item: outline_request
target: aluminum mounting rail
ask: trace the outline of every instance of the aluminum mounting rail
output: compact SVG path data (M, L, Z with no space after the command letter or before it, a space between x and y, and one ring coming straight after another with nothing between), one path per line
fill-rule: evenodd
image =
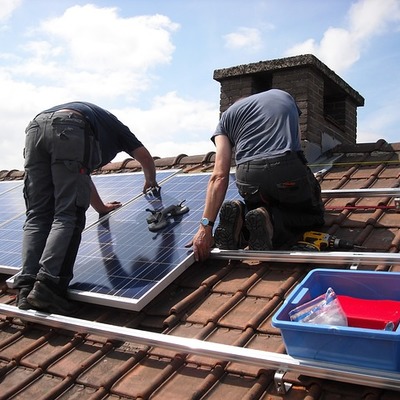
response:
M20 310L16 307L0 303L0 312L8 316L16 317L25 321L85 334L95 334L109 339L133 342L150 346L157 346L180 352L184 354L193 354L215 358L230 362L238 362L276 370L282 374L291 371L301 374L319 378L392 390L400 391L400 372L385 371L358 367L350 365L322 362L314 360L296 359L288 355L253 349L221 344L194 339L143 331L135 329L96 322L54 314L49 314L31 310L26 311Z
M400 253L370 252L341 252L337 251L329 252L286 251L263 251L241 250L228 250L212 249L211 254L211 258L217 259L240 260L252 260L276 262L324 264L345 264L349 263L353 264L372 265L389 265L400 264Z
M400 197L400 188L366 188L362 189L348 189L326 190L322 190L321 193L322 197L330 197L334 198L345 197L380 197L384 196L391 197Z

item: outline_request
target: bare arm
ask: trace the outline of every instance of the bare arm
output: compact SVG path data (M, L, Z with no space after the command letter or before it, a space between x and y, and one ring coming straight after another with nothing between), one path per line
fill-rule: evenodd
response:
M145 181L143 189L144 194L148 189L155 188L159 187L159 186L156 180L156 171L154 161L151 155L147 149L143 146L136 149L129 154L136 159L141 165L145 176Z
M215 221L221 206L224 200L229 183L229 175L231 163L232 152L232 148L228 138L222 135L215 136L216 152L215 162L213 172L209 180L207 188L205 206L203 212L203 216L208 218L211 221ZM213 244L212 227L208 226L206 227L200 226L192 241L194 254L196 261L201 261L208 258Z
M100 197L96 187L93 182L90 178L91 192L90 202L93 208L100 214L106 214L115 209L121 206L121 203L116 201L104 203Z

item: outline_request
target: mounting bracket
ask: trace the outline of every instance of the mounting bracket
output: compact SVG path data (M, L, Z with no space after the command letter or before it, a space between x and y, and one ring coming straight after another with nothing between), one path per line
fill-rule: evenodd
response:
M285 394L291 389L292 385L293 384L284 381L284 375L288 372L282 369L280 369L275 372L274 377L274 381L276 390L278 394Z

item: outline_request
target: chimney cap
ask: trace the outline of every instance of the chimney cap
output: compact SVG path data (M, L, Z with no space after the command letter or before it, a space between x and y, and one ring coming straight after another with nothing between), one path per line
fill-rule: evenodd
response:
M219 82L223 81L225 79L237 76L278 71L284 69L304 67L311 67L315 69L327 79L328 79L342 89L355 102L357 106L363 106L365 101L363 97L332 70L329 68L316 57L311 54L305 54L291 57L276 59L265 61L261 61L254 63L245 64L227 68L214 70L213 79Z

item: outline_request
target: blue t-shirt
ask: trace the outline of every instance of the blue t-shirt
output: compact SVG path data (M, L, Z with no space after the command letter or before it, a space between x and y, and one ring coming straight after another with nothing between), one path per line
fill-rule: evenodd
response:
M235 149L235 160L237 165L248 161L277 156L289 151L301 151L301 145L299 127L299 119L300 111L293 97L287 92L277 89L271 89L237 101L224 112L211 139L214 141L216 135L226 135Z
M63 109L69 109L74 110L83 114L90 124L94 133L98 140L102 158L101 163L97 167L103 166L113 160L119 152L123 151L129 154L134 150L143 146L143 145L129 129L110 112L96 105L86 102L71 102L55 106L42 112L54 112Z

